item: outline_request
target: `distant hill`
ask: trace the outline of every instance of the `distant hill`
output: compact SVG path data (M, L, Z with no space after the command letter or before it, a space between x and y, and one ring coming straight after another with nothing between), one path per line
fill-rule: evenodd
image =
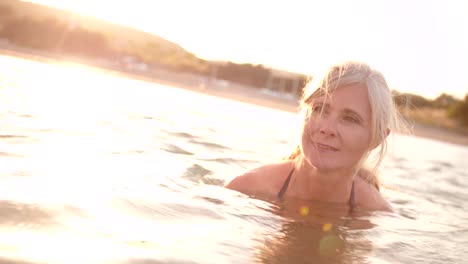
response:
M69 11L61 10L50 7L28 2L24 2L16 0L2 0L0 3L0 31L14 20L22 22L20 24L24 25L26 20L29 22L42 23L46 21L53 26L54 23L62 26L63 31L71 29L80 29L84 31L97 33L107 40L108 47L116 54L126 54L135 56L146 62L151 63L174 64L177 58L178 64L193 64L199 63L204 64L201 60L178 45L158 36L131 28L110 23L105 21L90 17L83 16ZM38 38L44 37L41 33L35 30ZM54 32L58 34L65 32Z
M74 23L78 26L88 30L103 33L114 39L121 40L136 45L142 45L151 43L158 44L162 50L178 52L188 52L178 45L158 36L127 27L114 24L91 17L83 16L69 11L56 9L51 7L28 2L24 2L16 0L2 0L0 3L0 24L13 16L19 17L23 16L33 20L39 21L53 17L60 21Z
M88 59L105 61L114 64L117 68L129 63L147 65L140 69L149 69L161 67L173 70L188 72L204 75L259 88L279 84L281 91L300 93L300 89L309 76L292 73L282 73L262 65L240 64L229 62L223 62L207 61L199 58L178 45L158 36L135 29L110 23L96 18L87 17L71 12L29 2L24 2L17 0L0 0L0 40L16 46L63 56L82 57Z

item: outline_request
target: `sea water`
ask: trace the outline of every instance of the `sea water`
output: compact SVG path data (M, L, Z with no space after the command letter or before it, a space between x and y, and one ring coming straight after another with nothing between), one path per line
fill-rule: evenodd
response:
M35 61L4 56L0 56L0 263L292 263L465 263L468 258L468 190L468 147L409 136L396 136L390 153L382 166L383 194L395 208L395 213L370 213L357 216L335 216L328 205L312 204L303 218L288 216L280 205L251 198L222 187L227 181L249 169L280 159L289 153L296 143L299 120L296 114L230 100L169 86L126 78L118 74L69 63Z

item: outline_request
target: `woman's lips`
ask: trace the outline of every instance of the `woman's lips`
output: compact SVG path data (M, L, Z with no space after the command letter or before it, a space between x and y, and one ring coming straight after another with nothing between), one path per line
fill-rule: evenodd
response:
M315 143L315 145L316 145L318 149L323 150L334 151L338 151L338 149L329 145L320 143Z

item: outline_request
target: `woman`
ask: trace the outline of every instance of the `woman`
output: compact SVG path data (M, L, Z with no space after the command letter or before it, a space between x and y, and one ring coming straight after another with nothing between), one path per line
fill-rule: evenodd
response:
M390 90L382 74L363 63L355 62L347 62L331 67L322 79L315 84L311 83L305 88L301 102L301 112L304 117L301 132L301 143L286 161L262 166L232 180L226 187L250 195L275 196L280 199L293 198L341 204L346 204L351 211L357 207L367 210L392 210L390 205L380 194L376 172L386 153L387 137L390 132L401 128L401 120L395 107ZM377 153L377 160L370 170L362 169L371 153Z

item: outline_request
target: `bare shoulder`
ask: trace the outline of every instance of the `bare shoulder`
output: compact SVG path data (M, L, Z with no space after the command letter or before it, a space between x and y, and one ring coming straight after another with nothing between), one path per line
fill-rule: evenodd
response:
M293 166L292 162L286 161L287 162L282 162L264 165L247 172L244 174L236 177L224 187L241 192L245 194L251 195L258 194L274 194L278 192L287 175Z
M385 200L380 192L376 187L364 180L359 177L356 177L356 199L359 206L363 208L368 210L393 211L393 210L389 202Z

